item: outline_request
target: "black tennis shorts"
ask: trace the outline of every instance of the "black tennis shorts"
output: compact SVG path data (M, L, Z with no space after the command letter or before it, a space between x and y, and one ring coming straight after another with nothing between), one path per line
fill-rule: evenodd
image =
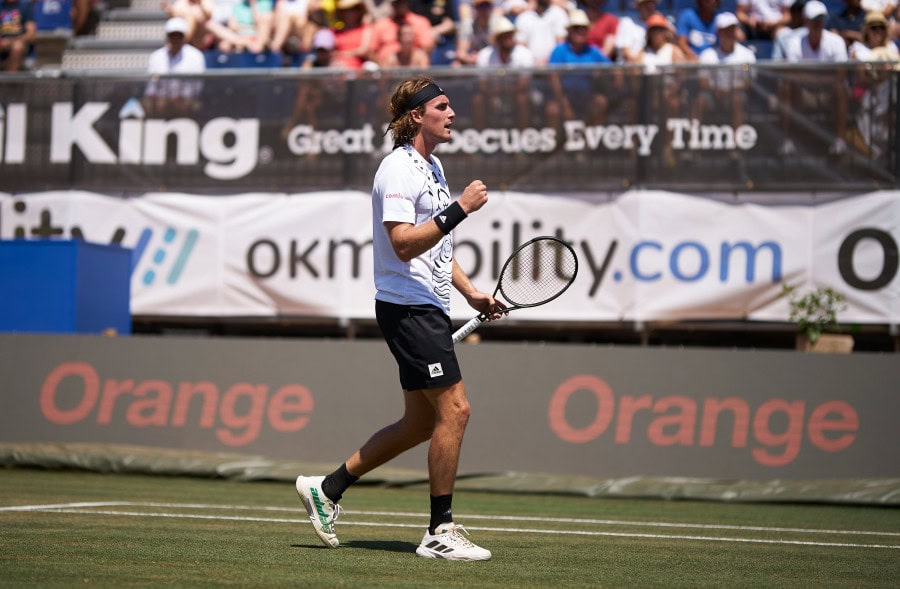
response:
M452 341L452 325L448 316L435 305L399 305L376 300L376 318L383 335L398 365L400 382L403 390L416 390L450 386L462 380L461 372Z

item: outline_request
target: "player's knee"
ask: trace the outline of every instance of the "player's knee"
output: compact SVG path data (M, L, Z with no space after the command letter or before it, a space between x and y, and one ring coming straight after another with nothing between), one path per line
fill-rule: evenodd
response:
M471 408L467 400L463 399L456 402L450 407L450 409L444 417L451 420L459 427L464 428L467 424L470 418Z

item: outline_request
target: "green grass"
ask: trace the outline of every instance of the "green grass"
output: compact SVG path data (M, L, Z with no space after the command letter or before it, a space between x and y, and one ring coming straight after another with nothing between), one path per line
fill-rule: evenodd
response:
M127 586L366 587L896 587L900 581L900 510L894 508L605 499L514 494L458 493L453 507L458 521L470 528L473 540L494 551L491 562L465 563L426 560L413 556L427 518L427 491L357 485L344 496L345 515L337 525L343 546L333 551L318 544L290 483L253 483L191 478L9 469L0 471L0 585L11 587ZM12 510L4 508L76 502L129 502L125 505L81 506L69 513L52 509ZM412 517L387 512L416 512Z

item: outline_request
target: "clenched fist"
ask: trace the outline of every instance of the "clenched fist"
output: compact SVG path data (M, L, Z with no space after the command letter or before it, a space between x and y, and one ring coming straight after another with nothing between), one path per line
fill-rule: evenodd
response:
M480 209L488 200L486 185L480 180L474 180L466 187L458 202L467 215Z

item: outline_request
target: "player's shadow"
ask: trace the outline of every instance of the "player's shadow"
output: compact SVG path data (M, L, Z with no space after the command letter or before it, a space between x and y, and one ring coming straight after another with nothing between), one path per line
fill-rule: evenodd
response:
M418 545L408 542L401 541L365 540L355 540L342 543L340 546L352 549L359 549L374 550L405 553L414 553ZM292 544L291 548L314 548L328 550L328 548L320 544Z
M348 548L386 551L390 552L411 553L415 553L417 546L418 545L410 542L389 540L354 540L344 543Z

